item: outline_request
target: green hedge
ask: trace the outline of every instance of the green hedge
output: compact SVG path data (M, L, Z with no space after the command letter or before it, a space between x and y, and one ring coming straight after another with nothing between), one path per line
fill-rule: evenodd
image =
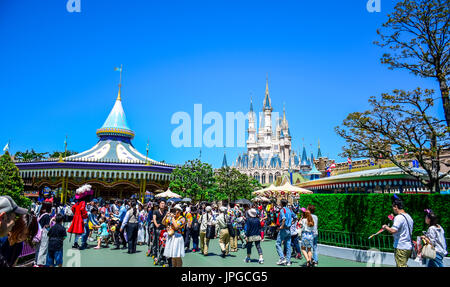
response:
M315 205L316 209L315 213L319 219L319 230L328 230L361 233L369 235L378 231L383 224L392 224L387 217L389 214L393 213L391 203L392 194L313 194L309 195L301 195L299 201L300 206L305 207L309 204ZM440 218L440 223L446 232L446 237L450 238L450 195L432 194L399 194L405 205L405 211L412 216L414 223L414 228L413 232L414 236L422 235L422 231L426 231L427 227L424 221L424 209L431 208Z

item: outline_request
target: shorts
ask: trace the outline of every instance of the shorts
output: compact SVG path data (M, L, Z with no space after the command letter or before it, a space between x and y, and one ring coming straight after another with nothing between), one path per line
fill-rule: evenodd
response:
M52 267L56 265L62 265L63 261L63 250L48 250L47 257L47 266Z
M394 256L397 267L407 267L408 260L411 256L412 250L395 249Z

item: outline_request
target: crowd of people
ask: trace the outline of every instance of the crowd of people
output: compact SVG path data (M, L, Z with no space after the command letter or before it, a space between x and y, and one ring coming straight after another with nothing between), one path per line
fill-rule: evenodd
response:
M291 258L305 259L307 267L318 266L318 218L315 214L315 206L300 207L297 203L290 204L284 199L278 205L274 202L266 203L241 204L225 201L220 202L178 203L168 200L150 201L143 203L135 198L106 201L100 198L94 199L90 190L82 189L70 204L62 205L52 199L33 203L30 210L18 207L9 196L0 196L0 266L15 266L25 243L33 247L35 251L34 266L63 266L63 246L65 238L70 234L74 236L72 248L83 250L89 247L88 241L97 243L94 249L108 248L111 243L113 250L127 249L128 254L136 253L136 245L148 245L146 256L152 257L153 263L165 266L181 267L183 258L187 252L198 253L203 256L208 256L210 240L218 238L221 251L220 257L225 258L240 248L247 250L244 262L256 262L264 264L261 242L268 238L274 240L274 248L279 256L278 265L291 266ZM405 211L402 200L395 195L392 205L395 216L392 226L384 225L382 229L392 233L394 237L395 260L398 266L406 266L414 245L412 238L413 220ZM437 223L437 216L428 208L425 212L425 222L430 226L422 237L423 241L433 246L436 252L435 259L429 259L427 265L431 267L442 267L447 250L443 228ZM254 245L258 254L257 259L251 259Z

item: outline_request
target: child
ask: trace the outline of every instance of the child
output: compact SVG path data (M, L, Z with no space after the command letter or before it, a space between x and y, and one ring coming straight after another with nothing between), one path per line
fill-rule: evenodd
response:
M108 239L109 235L108 231L108 227L105 221L105 217L101 217L99 222L100 224L98 230L97 243L99 244L93 249L100 249L102 241L106 241L106 248L108 248Z
M49 241L48 245L47 262L47 267L53 267L58 264L58 267L62 267L63 261L63 242L67 235L66 231L62 224L64 218L61 214L57 214L55 220L56 224L51 227L48 233Z

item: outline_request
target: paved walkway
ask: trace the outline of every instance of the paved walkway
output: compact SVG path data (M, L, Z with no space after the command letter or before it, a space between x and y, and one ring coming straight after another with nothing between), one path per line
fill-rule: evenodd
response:
M96 244L93 242L89 242L89 248L81 251L71 248L73 241L69 243L69 235L64 244L64 261L63 266L68 267L74 266L89 267L155 267L151 257L146 257L147 245L137 247L137 253L133 254L127 254L127 250L111 250L112 245L108 248L103 248L98 250L93 248ZM183 259L183 266L190 267L281 267L275 264L279 259L276 252L274 240L265 240L261 245L264 257L264 264L260 265L257 261L259 257L254 246L252 250L252 263L247 263L243 262L246 256L246 249L240 248L238 252L234 252L225 258L220 257L220 250L218 238L210 241L209 250L209 256L204 256L199 253L194 253L188 252ZM319 267L366 267L365 263L358 262L321 255L319 255ZM307 261L293 258L291 267L302 267Z

